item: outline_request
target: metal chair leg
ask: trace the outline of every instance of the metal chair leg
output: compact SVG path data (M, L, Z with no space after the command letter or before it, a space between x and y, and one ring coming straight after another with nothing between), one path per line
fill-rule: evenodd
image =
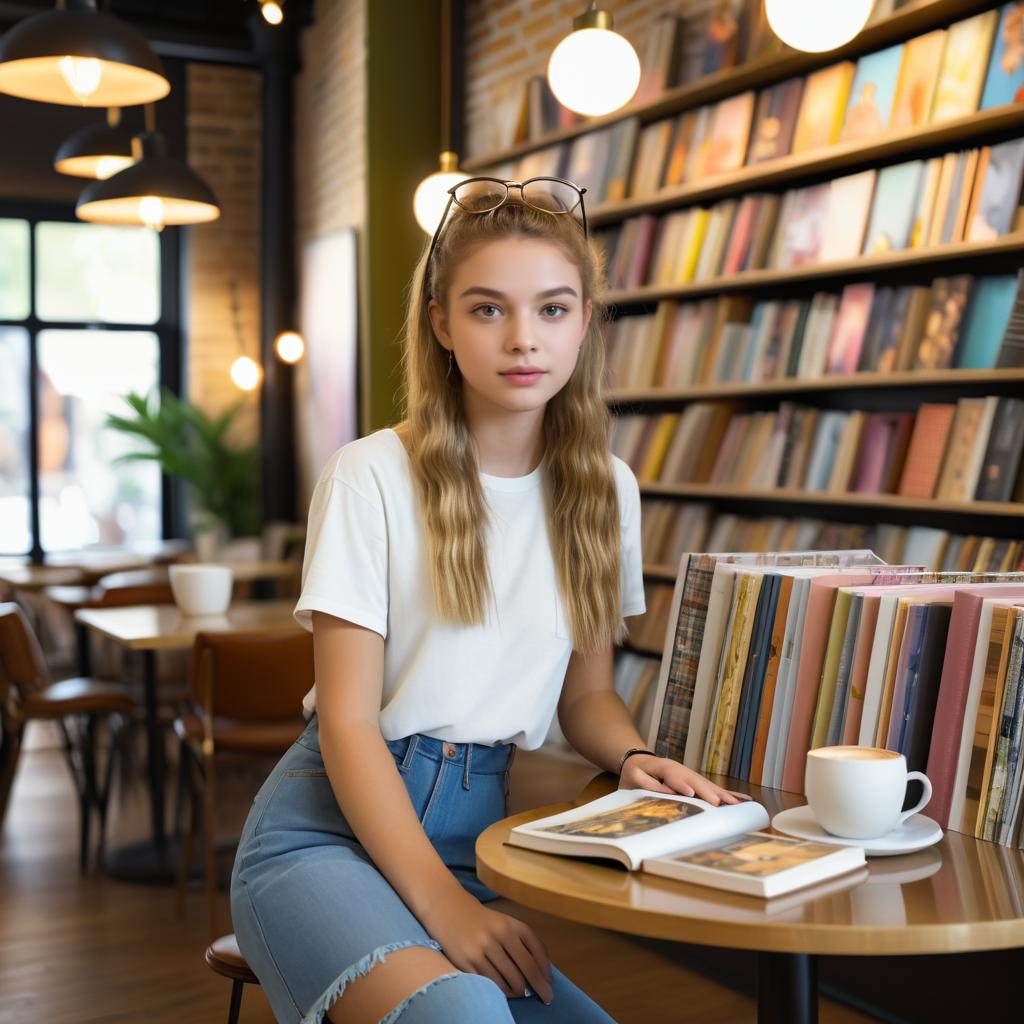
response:
M228 1024L237 1024L239 1018L244 982L240 980L233 981L228 1020Z

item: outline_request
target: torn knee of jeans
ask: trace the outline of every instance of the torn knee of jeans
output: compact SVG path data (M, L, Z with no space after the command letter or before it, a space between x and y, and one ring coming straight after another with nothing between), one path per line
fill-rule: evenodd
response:
M385 960L390 953L409 947L423 947L442 952L442 947L434 939L425 940L406 940L388 944L378 947L345 970L326 990L302 1019L301 1024L321 1024L326 1013L337 999L341 997L351 982L369 973L371 969Z

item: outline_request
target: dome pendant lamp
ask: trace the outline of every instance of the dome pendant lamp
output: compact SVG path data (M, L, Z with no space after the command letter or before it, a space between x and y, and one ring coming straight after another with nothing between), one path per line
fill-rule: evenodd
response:
M547 72L548 82L555 97L563 106L583 115L598 116L610 113L625 105L634 95L639 85L641 70L638 56L629 41L614 31L611 13L593 4L573 21L573 31L559 42L549 60Z
M57 152L54 159L54 168L58 173L95 179L105 179L133 164L131 133L120 127L120 108L109 108L105 123L88 125L78 130L66 139Z
M0 92L26 99L73 106L119 107L153 102L167 95L171 89L160 61L140 32L123 21L96 9L96 0L62 0L57 9L33 15L16 24L0 40Z
M213 221L221 215L216 197L203 180L185 164L166 155L166 139L153 128L154 115L150 106L146 111L147 130L133 137L132 148L136 163L105 180L93 182L83 190L76 206L76 214L80 219L95 223L145 225L160 231L166 225L184 225Z
M453 80L455 69L452 60L454 26L451 0L442 0L441 65L441 124L442 150L439 160L439 169L422 180L416 189L413 200L414 216L421 229L428 235L432 236L444 212L448 199L448 189L468 176L458 169L458 155L452 144L452 127L461 111L453 111Z
M820 0L765 0L765 16L772 30L782 41L795 49L807 52L824 52L838 48L856 37L866 24L874 4L874 0L845 0L841 3L824 3Z

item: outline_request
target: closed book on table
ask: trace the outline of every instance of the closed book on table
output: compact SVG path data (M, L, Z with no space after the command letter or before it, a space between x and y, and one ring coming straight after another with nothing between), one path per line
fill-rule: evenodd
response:
M930 607L925 629L920 660L916 666L916 674L908 683L906 703L906 724L899 749L906 757L909 770L926 772L934 718L949 632L952 610L952 604L936 603Z
M780 660L794 577L787 575L781 577L774 621L772 629L760 705L758 711L748 779L755 784L761 784L766 747L774 700Z
M929 815L944 828L948 828L968 696L983 604L986 598L1024 599L1024 584L958 590L954 595L946 648L940 681L926 771L933 788L933 795L929 805Z
M920 406L915 422L899 487L899 494L907 497L929 498L933 496L941 468L949 433L956 410L955 404L939 403L925 403Z

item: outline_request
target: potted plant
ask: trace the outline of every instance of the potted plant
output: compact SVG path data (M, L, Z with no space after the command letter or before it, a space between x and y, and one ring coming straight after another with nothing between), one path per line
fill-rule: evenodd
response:
M211 417L196 405L177 397L166 388L158 395L132 393L122 396L132 415L108 414L104 426L138 437L149 444L150 449L121 454L115 461L154 460L166 474L184 482L189 490L192 508L192 528L200 561L209 561L228 538L252 537L259 534L262 517L260 494L260 450L257 444L233 446L226 437L244 402L243 398L215 417Z

